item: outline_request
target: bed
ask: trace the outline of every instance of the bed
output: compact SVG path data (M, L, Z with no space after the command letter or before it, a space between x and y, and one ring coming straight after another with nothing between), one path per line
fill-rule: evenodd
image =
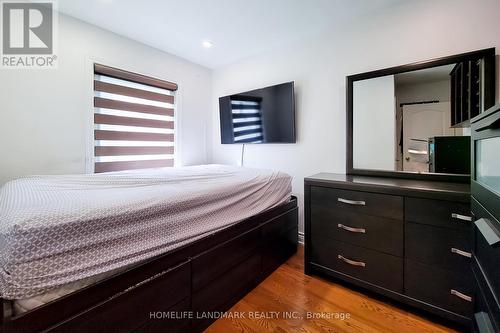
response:
M179 168L164 168L90 175L48 176L25 177L5 184L0 191L0 290L3 312L2 327L5 332L64 331L124 331L186 330L199 331L207 326L214 318L149 318L153 314L176 308L189 312L223 311L297 250L297 214L296 199L291 196L291 178L286 174L274 171L216 165ZM226 296L215 296L222 291L230 291ZM128 320L119 319L129 312Z

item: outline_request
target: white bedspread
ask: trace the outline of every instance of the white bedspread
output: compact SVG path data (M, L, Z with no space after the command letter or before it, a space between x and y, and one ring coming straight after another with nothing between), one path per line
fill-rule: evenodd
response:
M143 171L121 172L87 175L47 176L31 176L9 182L0 189L0 296L6 299L20 299L33 296L66 284L130 265L161 254L285 202L291 197L291 177L281 172L216 165L151 169Z

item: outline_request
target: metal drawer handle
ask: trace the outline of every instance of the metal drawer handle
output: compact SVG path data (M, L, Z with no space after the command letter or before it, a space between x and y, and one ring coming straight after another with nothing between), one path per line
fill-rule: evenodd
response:
M341 255L338 255L338 259L342 260L343 261L348 264L355 266L365 267L367 265L363 262L362 262L351 260L346 258Z
M477 228L491 247L496 247L500 246L500 232L493 224L489 219L485 218L481 218L474 222L474 223Z
M451 216L453 218L465 221L469 221L470 222L472 221L472 217L470 216L463 215L455 213L452 213Z
M357 233L366 233L366 229L362 228L355 228L341 224L338 224L338 228L340 228L350 232Z
M344 203L352 205L360 205L365 206L366 204L366 202L364 201L358 200L360 201L346 199L342 198L338 198L338 201Z
M473 255L469 252L463 251L456 248L451 248L451 252L455 254L456 254L466 257L471 258L472 256Z
M460 292L453 289L450 290L450 291L452 295L456 296L468 302L472 302L472 297L470 296L468 296Z

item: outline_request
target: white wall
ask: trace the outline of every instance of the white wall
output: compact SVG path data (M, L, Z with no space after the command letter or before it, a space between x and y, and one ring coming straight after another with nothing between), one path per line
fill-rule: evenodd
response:
M422 83L408 84L396 84L396 96L398 105L402 103L408 103L437 100L441 102L450 101L451 99L451 93L450 80L446 80L444 81L439 81Z
M396 110L395 99L395 86L393 74L381 77L353 82L353 167L359 169L395 170L395 123Z
M28 174L48 174L81 173L85 172L85 160L87 144L92 135L92 129L88 124L93 112L92 103L93 90L91 60L125 69L158 77L178 83L180 160L185 164L198 164L207 162L207 149L205 137L211 106L211 71L203 67L69 17L59 15L59 65L57 70L0 70L0 185L10 179Z
M246 147L245 162L247 166L273 168L285 171L293 176L293 190L302 201L303 178L321 171L345 173L345 79L347 75L490 47L500 47L500 21L497 16L500 11L500 0L421 0L403 2L398 6L340 26L336 30L305 42L245 60L213 72L212 118L212 162L236 164L240 153L240 145L220 145L217 97L287 81L295 81L298 143L291 145L255 145Z

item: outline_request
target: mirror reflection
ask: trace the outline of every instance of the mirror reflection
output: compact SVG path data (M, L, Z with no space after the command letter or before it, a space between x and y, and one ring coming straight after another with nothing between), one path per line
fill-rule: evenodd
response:
M353 82L353 168L361 169L431 173L470 174L470 131L468 119L480 113L480 87L472 85L481 78L468 67L469 72L466 76L460 63L357 81ZM466 86L462 81L465 77L468 81Z

